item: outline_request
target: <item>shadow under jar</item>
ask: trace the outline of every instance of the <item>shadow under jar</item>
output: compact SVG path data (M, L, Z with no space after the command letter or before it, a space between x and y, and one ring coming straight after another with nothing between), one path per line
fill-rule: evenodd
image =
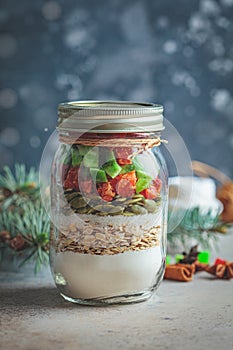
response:
M56 153L52 169L51 192L51 220L50 263L55 282L61 294L65 299L76 303L92 305L139 302L148 299L159 285L163 277L165 265L167 215L167 167L158 146L161 144L160 133L163 128L163 107L155 104L128 102L79 101L60 104L58 110L59 115L58 126L60 145Z

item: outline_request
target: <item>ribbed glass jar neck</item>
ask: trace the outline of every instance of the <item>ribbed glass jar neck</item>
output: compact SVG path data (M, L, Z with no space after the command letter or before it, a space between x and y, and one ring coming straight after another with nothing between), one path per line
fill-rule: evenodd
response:
M89 146L96 147L94 146L111 147L109 148L116 147L141 147L145 148L146 147L151 148L155 146L158 146L165 141L160 139L161 132L127 133L96 133L90 132L79 134L74 131L69 133L69 135L60 135L60 142L67 144L73 145L73 144Z

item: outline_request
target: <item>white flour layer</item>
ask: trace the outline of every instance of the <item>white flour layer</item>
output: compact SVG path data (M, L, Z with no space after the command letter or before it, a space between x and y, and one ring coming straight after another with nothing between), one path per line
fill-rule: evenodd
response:
M131 294L135 292L140 292L153 286L156 281L156 275L160 268L162 263L162 258L160 246L156 246L145 250L130 252L126 252L113 255L105 255L103 256L70 252L64 252L56 254L54 258L54 269L55 273L61 273L67 283L66 287L67 293L70 297L83 299L111 297L121 295Z

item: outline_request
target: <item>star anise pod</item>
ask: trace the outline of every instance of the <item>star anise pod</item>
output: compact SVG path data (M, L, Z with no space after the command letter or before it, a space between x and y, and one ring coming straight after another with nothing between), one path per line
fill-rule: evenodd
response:
M197 261L198 255L199 254L198 249L198 245L196 245L192 247L191 248L189 252L190 253L183 252L184 257L183 259L179 261L179 263L184 264L192 264Z
M233 262L229 262L227 260L224 264L220 264L214 265L210 267L206 268L206 271L211 274L217 277L217 278L224 279L229 279L233 278Z

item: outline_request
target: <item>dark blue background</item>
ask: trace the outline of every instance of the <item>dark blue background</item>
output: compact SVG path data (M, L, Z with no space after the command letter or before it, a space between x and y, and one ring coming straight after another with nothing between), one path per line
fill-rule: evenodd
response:
M201 160L213 165L233 177L233 39L233 0L206 0L196 1L178 0L174 1L164 0L131 1L127 0L92 1L88 0L63 0L49 1L11 0L2 2L0 17L1 32L0 37L0 60L1 74L0 107L1 114L0 129L0 157L1 165L12 164L17 161L38 166L44 144L56 125L56 107L60 101L84 99L106 99L152 101L165 105L165 115L176 127L185 140L192 158Z

